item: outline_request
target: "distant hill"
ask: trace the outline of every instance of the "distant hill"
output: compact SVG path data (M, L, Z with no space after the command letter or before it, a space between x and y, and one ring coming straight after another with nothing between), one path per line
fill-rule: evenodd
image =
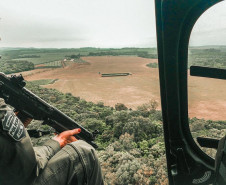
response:
M54 48L0 48L0 55L2 55L2 60L16 60L21 59L21 56L24 56L23 59L36 65L38 64L42 64L55 61L58 60L64 60L65 58L69 58L70 60L70 56L73 56L78 55L82 57L83 56L98 56L109 55L116 56L125 55L138 56L146 58L156 58L157 56L157 49L155 48L97 48L88 47L84 48L60 48L62 49Z
M189 50L189 54L188 59L189 57L188 63L188 67L190 67L192 65L196 65L200 66L209 67L219 68L226 69L226 46L214 46L208 45L210 46L204 46L190 47Z
M65 59L69 60L86 56L136 56L144 58L149 58L156 59L158 58L157 53L157 48L129 48L131 47L125 48L95 48L91 47L79 48L20 48L0 48L0 55L2 55L1 63L7 63L7 61L13 61L17 66L16 61L25 61L29 63L33 63L34 65L50 63L50 62L61 61ZM189 53L188 68L192 65L197 65L201 66L221 68L226 69L226 45L209 45L207 46L193 46L189 47ZM26 70L33 69L31 68L25 69ZM15 70L9 70L13 72ZM4 72L5 68L4 69L2 72Z

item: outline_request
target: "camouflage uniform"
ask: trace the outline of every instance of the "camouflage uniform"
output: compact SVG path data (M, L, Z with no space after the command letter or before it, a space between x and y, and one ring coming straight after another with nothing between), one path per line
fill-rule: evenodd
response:
M29 136L22 123L6 105L2 99L0 99L0 166L0 184L3 185L86 185L102 185L103 181L100 166L95 151L92 146L81 140L69 144L61 149L58 142L50 139L43 146L37 147L33 147Z

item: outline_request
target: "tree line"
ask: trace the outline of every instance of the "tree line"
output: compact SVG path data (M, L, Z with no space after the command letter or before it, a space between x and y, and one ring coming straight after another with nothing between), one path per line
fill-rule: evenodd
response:
M34 69L34 64L31 62L29 62L25 60L0 60L0 71L6 74L16 73L18 72L32 70Z
M140 57L145 58L157 59L157 54L152 54L147 51L118 51L110 50L108 51L92 52L87 53L89 54L85 54L81 55L80 53L78 54L66 55L65 57L69 58L70 59L79 59L80 57L89 56L136 56Z

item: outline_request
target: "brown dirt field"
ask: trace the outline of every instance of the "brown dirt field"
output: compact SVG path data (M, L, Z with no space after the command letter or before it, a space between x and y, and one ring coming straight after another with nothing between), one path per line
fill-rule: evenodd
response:
M24 78L26 79L29 77L27 76L32 76L36 74L45 72L53 70L54 69L49 68L45 68L47 69L36 69L29 71L22 72ZM20 72L18 73L15 74L18 75L22 73Z
M189 91L188 97L189 95L189 113L190 117L195 117L208 119L215 120L226 120L226 113L225 115L226 107L226 87L225 80L213 79L209 78L195 77L190 76L188 81Z
M37 67L44 67L46 65L42 64L37 64L39 65L35 65L35 69Z
M29 81L33 80L48 79L60 79L53 84L51 84L44 87L53 88L65 93L69 92L86 100L94 102L103 101L105 105L113 106L117 103L122 103L131 108L135 108L140 105L146 103L152 99L154 99L160 102L160 95L158 73L158 69L146 67L146 64L153 62L157 62L157 60L151 59L146 59L137 57L119 56L114 57L110 56L103 56L99 57L85 57L82 59L90 63L88 65L74 63L64 68L33 71L25 75L25 79ZM194 117L217 120L226 120L226 114L223 113L226 111L226 89L224 80L219 80L195 77L189 77L189 113L190 117ZM133 74L129 76L107 77L101 77L100 73L118 73L129 72Z

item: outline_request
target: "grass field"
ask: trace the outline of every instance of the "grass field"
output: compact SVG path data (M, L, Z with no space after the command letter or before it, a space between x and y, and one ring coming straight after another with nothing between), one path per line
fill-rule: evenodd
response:
M147 59L138 57L126 56L103 56L99 57L82 57L83 60L88 62L83 64L73 63L65 68L42 70L36 70L24 73L28 81L47 79L59 79L55 83L44 86L48 88L53 88L65 93L69 92L86 100L96 102L103 101L105 105L113 106L117 103L122 103L131 108L135 108L153 99L160 102L159 82L158 73L158 69L146 67L146 64L152 63L156 63L157 59ZM224 80L219 80L196 77L189 77L189 113L190 117L195 117L216 120L226 120L225 109L226 111L226 89ZM132 73L132 75L127 76L123 76L103 78L100 74L105 73Z

